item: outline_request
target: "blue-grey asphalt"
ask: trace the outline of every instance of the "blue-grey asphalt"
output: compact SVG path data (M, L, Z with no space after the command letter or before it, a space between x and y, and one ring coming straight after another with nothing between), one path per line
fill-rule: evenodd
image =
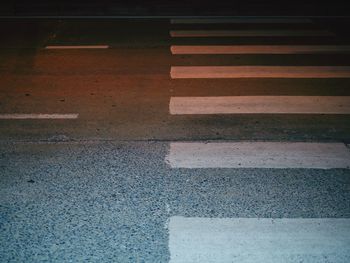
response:
M291 170L249 169L172 169L165 164L164 158L168 150L168 143L162 142L60 142L54 143L18 143L1 145L1 184L0 188L1 204L1 217L0 254L1 262L165 262L169 260L167 223L170 216L226 217L309 218L350 218L350 174L348 170L311 170L295 169Z

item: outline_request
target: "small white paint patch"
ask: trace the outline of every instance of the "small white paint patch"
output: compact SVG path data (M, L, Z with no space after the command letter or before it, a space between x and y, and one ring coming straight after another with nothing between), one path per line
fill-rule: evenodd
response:
M189 78L350 78L350 66L172 66L170 74L172 79Z
M350 114L350 96L223 96L219 97L171 97L169 107L169 111L171 115L192 114Z
M305 37L310 36L334 36L334 34L330 32L321 30L314 30L316 31L310 30L170 30L170 37L290 37L301 36Z
M312 20L308 19L296 18L181 18L177 19L171 19L171 24L307 24L312 23Z
M350 46L342 46L310 45L298 45L293 46L285 45L228 45L226 46L222 45L218 46L212 45L206 46L186 45L188 46L180 45L171 46L171 50L172 54L311 54L344 53L350 53Z
M77 119L79 116L79 114L0 114L0 119L4 119L8 120L13 119Z
M350 219L346 218L284 218L280 219L262 218L188 218L176 216L170 218L169 229L169 241L170 263L230 263L234 262L245 263L253 263L257 262L274 263L317 262L321 263L332 262L350 262Z
M49 45L51 46L46 46L45 49L107 49L110 47L107 45Z
M222 142L218 143L214 142L207 143L203 142L172 142L170 145L170 150L164 161L174 168L262 168L285 169L289 168L318 169L328 169L339 168L350 169L350 150L342 143L325 143L293 142Z

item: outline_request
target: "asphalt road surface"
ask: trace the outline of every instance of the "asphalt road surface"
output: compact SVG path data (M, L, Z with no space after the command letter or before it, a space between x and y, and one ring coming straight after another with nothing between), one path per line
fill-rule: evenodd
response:
M271 19L243 18L224 20L152 19L88 20L0 20L0 262L6 262L330 262L350 262L350 38L347 19Z

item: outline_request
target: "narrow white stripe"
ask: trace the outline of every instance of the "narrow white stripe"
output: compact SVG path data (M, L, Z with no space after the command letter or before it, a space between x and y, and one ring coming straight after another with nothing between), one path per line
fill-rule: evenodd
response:
M276 37L299 36L334 36L334 34L330 32L326 31L296 30L170 30L170 37Z
M79 115L80 114L0 114L0 119L77 119Z
M174 115L185 114L350 114L350 96L223 96L219 97L171 97L169 107L170 114Z
M183 19L171 19L171 24L305 24L312 23L312 19L290 18L185 18Z
M170 263L190 263L213 262L227 263L238 262L242 263L265 262L272 263L317 262L321 263L332 262L350 262L350 219L346 218L284 218L280 219L264 218L187 218L175 216L170 218L169 227L169 241Z
M170 74L172 79L183 78L350 78L350 66L172 66Z
M299 46L277 45L242 45L220 46L197 46L193 45L189 46L179 46L175 45L171 46L171 50L172 54L309 54L332 53L350 53L350 46L333 46L313 45Z
M46 46L45 49L107 49L110 47L107 45L52 45L50 46Z
M318 169L326 169L339 168L350 169L350 150L343 143L318 143L296 142L210 142L174 142L170 144L170 151L164 160L173 168L262 168L285 169L289 168Z

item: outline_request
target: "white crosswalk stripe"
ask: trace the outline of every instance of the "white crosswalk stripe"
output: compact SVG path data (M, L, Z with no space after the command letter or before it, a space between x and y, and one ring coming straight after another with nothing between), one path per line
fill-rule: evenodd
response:
M317 36L321 37L322 36L333 36L335 35L331 32L320 30L170 30L170 37L295 37L302 36L306 37L313 36L313 37Z
M176 115L183 114L350 114L350 96L223 96L219 97L171 97L169 108L170 114Z
M251 262L287 263L302 262L346 262L350 260L350 219L344 218L283 218L279 219L263 218L203 218L174 216L170 218L169 229L170 263L180 263L219 262L223 263L236 262L246 263Z
M296 168L313 169L350 168L350 149L341 143L319 143L297 142L224 142L175 142L170 144L170 148L169 153L166 158L166 162L173 168L273 168L277 169Z
M295 46L287 45L228 45L224 46L212 45L208 46L188 45L172 45L171 50L172 54L319 54L342 53L350 53L350 46L332 45L334 46L320 45L293 45Z
M313 23L311 19L303 18L178 18L176 19L171 19L171 24L306 24Z
M350 78L350 66L172 66L170 74L172 79L191 78Z

